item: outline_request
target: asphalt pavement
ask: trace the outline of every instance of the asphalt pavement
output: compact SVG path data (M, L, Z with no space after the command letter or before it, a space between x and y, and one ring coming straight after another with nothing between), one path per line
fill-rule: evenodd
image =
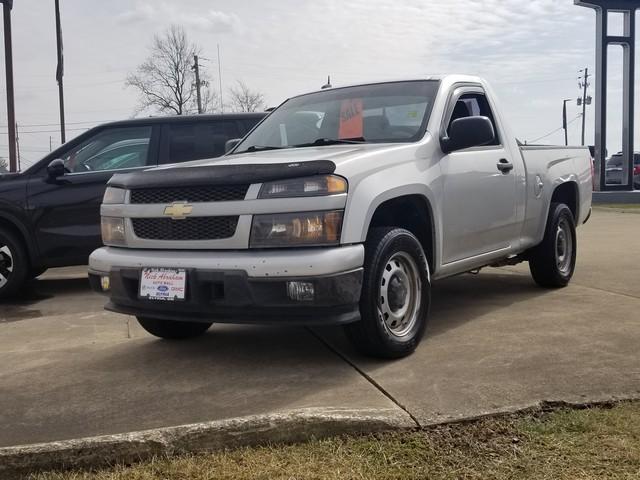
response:
M53 269L32 283L16 300L0 303L0 447L20 445L113 434L242 417L322 410L393 418L397 424L410 427L529 407L543 401L582 403L640 396L640 266L636 260L640 236L640 214L596 210L589 222L578 230L578 265L571 286L560 290L541 290L531 280L526 265L497 269L486 269L477 275L465 274L434 284L431 320L425 338L414 355L397 361L370 360L355 353L339 328L297 328L215 325L200 339L173 343L159 340L145 333L132 318L103 311L104 297L90 292L84 268Z

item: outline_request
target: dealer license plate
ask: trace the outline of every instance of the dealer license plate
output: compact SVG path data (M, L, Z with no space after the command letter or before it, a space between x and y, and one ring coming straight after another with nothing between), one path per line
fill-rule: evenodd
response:
M141 270L140 283L140 289L139 291L140 297L152 300L157 300L174 301L185 300L186 282L186 273L185 269L151 268L145 268Z

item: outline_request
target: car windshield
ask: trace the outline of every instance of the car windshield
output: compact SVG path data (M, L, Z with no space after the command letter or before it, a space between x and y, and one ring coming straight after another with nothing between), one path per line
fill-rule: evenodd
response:
M324 90L290 99L277 109L240 143L233 153L253 151L349 143L411 142L420 139L424 133L439 82L428 80L385 83Z

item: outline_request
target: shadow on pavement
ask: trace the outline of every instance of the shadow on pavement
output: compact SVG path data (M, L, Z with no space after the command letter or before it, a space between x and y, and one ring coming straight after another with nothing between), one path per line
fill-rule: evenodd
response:
M9 375L3 375L3 388L11 395L0 395L0 446L123 432L279 411L294 408L325 407L356 408L390 408L392 404L306 330L301 328L214 325L204 337L189 341L169 342L146 336L117 343L47 352L28 362L20 362L20 357L8 359L18 365Z
M79 313L102 310L105 300L102 296L91 291L87 277L73 278L44 278L31 280L14 298L0 300L0 322L10 322L54 315Z
M503 273L492 268L477 275L463 274L433 283L431 295L432 299L429 321L423 342L429 338L435 338L489 313L509 308L515 304L546 295L550 291L538 287L528 275ZM376 360L360 355L348 341L341 328L329 327L313 329L335 348L351 357L366 361L367 364L388 364L388 360Z

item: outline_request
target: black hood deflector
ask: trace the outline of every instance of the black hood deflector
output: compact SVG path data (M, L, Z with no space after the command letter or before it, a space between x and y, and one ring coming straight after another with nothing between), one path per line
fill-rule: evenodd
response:
M336 167L333 162L326 160L319 160L294 163L260 164L214 165L157 169L114 175L107 184L111 186L129 189L170 187L261 183L270 181L324 174L330 174L334 172Z

